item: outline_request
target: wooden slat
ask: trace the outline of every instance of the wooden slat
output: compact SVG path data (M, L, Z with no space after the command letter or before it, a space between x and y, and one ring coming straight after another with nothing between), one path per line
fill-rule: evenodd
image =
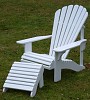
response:
M16 64L20 65L18 64L22 65L26 65L31 67L32 66L36 66L41 67L42 65L37 63L31 64L32 63L20 62L14 62L14 64Z
M69 31L65 41L64 44L65 45L72 42L69 42L70 38L71 39L74 41L76 41L72 38L71 37L72 35L76 33L73 33L74 30L77 24L79 18L83 9L83 8L84 7L80 6L79 5L78 10L76 14L72 24ZM64 52L64 55L61 57L66 58L69 52L68 50L65 54ZM79 34L79 33L78 32L78 34Z
M83 9L83 7L82 6L76 7L74 6L77 11L73 21L72 22L74 23L72 23L69 31L65 33L68 34L66 37L64 44L65 45L69 43L68 40L69 42L70 37L73 33L73 31L76 26L78 20ZM63 54L62 58L66 58L69 52L69 51L70 50L66 51L67 52ZM73 12L75 12L74 10L72 13L72 17L74 15ZM74 41L76 40L71 39ZM78 8L78 9L77 10L77 8Z
M13 62L15 63L11 66L14 67L12 66L16 67L20 68L18 67L23 68L31 69L35 69L39 70L40 69L42 65L38 64L40 65L33 63L35 64L27 64L23 62L19 63L20 62Z
M62 56L62 59L66 59L67 56L70 51L71 50L67 50Z
M66 6L62 8L61 13L60 20L59 21L59 25L57 30L58 34L54 33L56 35L54 39L53 47L52 50L52 54L50 55L54 56L53 48L55 48L55 42L59 42L57 41L58 39L56 38L60 37L57 35L60 35L61 29L62 31L63 24L65 17L66 12L67 10L67 6ZM53 38L53 37L52 36L52 38ZM52 42L52 41L51 40L51 42ZM50 48L51 48L51 47L50 46Z
M64 35L63 40L61 45L63 45L67 44L66 40L67 42L69 32L72 26L74 20L76 16L79 6L77 5L75 5L71 14L70 20L69 20L66 32L65 33L65 37ZM65 59L67 56L70 50L68 50L62 55L62 59Z
M30 82L35 83L36 81L37 80L29 79L22 78L16 77L12 77L8 76L7 79L8 80L14 80L26 82Z
M10 70L10 73L15 73L24 75L28 75L37 76L38 74L39 73L29 72L25 72L13 70Z
M33 87L31 86L19 85L15 84L5 83L3 87L8 88L17 89L21 90L32 91L33 89Z
M41 57L48 59L54 60L54 57L51 56L46 54L40 54L32 52L27 52L27 54L40 56Z
M54 59L56 58L47 54L43 54L44 56L45 57L49 59L55 60Z
M69 43L75 41L83 25L87 17L86 15L85 17L86 11L86 9L84 8L78 20L78 22L75 28L74 29L73 34L69 40ZM72 41L72 39L73 39L73 40Z
M24 53L25 56L29 56L30 58L34 58L45 61L50 62L54 61L53 60L49 58L49 59L45 57L44 58L44 54L43 56L39 56L38 54L34 54L30 53L32 54L26 53Z
M26 78L33 79L37 79L37 76L24 75L20 74L10 73L7 75L13 77Z
M5 83L15 84L28 86L34 86L35 83L32 83L28 82L30 83L26 82L19 81L13 80L14 81L10 80L6 80Z
M28 82L30 83L18 81L10 80L6 80L5 83L15 84L20 85L30 86L34 86L35 83L32 83Z
M83 9L83 8L84 7L80 6L74 19L73 22L72 26L68 34L67 38L65 42L65 44L68 44L68 42L70 38L73 33L73 31L77 24L79 18Z
M36 64L38 62L29 61L31 60L26 60L21 58L21 62L24 62L32 64Z
M30 60L35 62L47 65L51 65L51 62L44 61L40 59L39 61L39 59L31 58L27 56L23 55L21 58L26 60Z
M54 39L55 39L58 27L58 25L60 14L61 10L59 10L61 9L57 10L55 14L53 27L52 33L52 37L51 42L49 55L52 55L52 51L54 43Z
M20 68L33 69L39 70L40 68L41 67L30 66L26 66L22 64L20 65L21 64L17 65L19 64L13 64L12 67L14 66L15 67Z
M66 43L64 44L71 43L72 42L75 41L84 23L85 23L85 21L88 15L88 13L86 12L86 9L81 6L79 8L78 12L77 13L79 12L79 14L78 13L79 17L77 18L78 21L77 21L78 26L77 25L75 25L75 28L73 30L71 38L68 39L66 39L66 41L65 41ZM67 54L65 54L63 55L63 58L66 58ZM82 14L86 12L86 15L82 17ZM82 19L80 23L80 17ZM81 10L81 13L79 11ZM83 9L81 10L81 8ZM77 27L77 29L75 29ZM74 30L76 30L76 32ZM69 40L67 41L67 40ZM68 41L70 41L68 42ZM82 11L83 10L83 11ZM81 17L82 17L82 18Z
M63 39L65 35L65 34L68 24L70 17L73 7L73 5L69 5L71 6L68 6L66 14L63 25L61 33L59 39L57 46L61 46Z
M53 35L49 35L47 36L39 36L27 39L17 41L18 44L24 44L37 41L49 38L53 37L51 36Z
M37 72L38 74L39 70L37 69L32 69L26 68L16 67L14 66L10 69L15 70L21 71L24 72L22 71L27 72Z
M73 8L70 18L68 24L66 31L64 35L63 40L61 46L65 44L66 40L67 40L68 34L71 28L75 17L78 9L80 7L77 5L76 4Z
M53 66L52 68L50 64L50 66L46 65L43 65L44 68L49 70L53 69ZM21 61L33 64L36 62L31 62L29 59L29 61L24 59L21 59Z
M55 49L53 50L56 52L62 52L67 50L70 49L77 47L81 45L81 43L84 43L88 40L85 39L84 39L74 42L71 43L60 47L58 47Z
M54 48L56 48L58 44L61 33L63 25L65 19L65 15L67 10L67 7L63 9L62 7L62 10L59 22L58 28L55 41L53 49Z

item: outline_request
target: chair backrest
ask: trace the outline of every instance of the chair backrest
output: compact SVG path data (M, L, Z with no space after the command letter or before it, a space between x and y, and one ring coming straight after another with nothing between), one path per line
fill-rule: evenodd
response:
M53 28L52 32L52 36L50 50L49 55L54 56L55 54L53 50L53 48L60 47L60 46L68 44L75 41L77 37L78 36L81 29L84 24L86 19L87 19L88 13L86 9L87 8L82 7L84 6L74 5L68 5L70 6L66 6L61 9L57 10L55 14ZM66 58L68 53L69 53L69 50L67 51L63 54L63 58Z

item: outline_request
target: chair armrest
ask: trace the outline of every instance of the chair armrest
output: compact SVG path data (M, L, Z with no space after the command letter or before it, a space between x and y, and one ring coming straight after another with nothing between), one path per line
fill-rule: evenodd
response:
M51 36L53 35L48 35L46 36L39 36L35 37L22 40L16 41L16 43L21 44L25 44L37 41L49 38L53 37Z
M82 43L86 43L87 40L86 39L82 39L82 40L77 41L63 46L55 48L56 49L52 49L56 52L63 52L70 49L80 46Z

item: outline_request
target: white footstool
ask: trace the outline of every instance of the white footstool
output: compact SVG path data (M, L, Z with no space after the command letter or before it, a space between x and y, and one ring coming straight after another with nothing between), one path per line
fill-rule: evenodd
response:
M14 62L12 66L5 82L3 86L3 92L7 92L5 91L9 88L22 90L29 91L31 92L30 96L32 97L35 96L37 90L38 82L40 87L40 88L44 86L43 77L44 68L43 68L41 64L33 64L22 62Z

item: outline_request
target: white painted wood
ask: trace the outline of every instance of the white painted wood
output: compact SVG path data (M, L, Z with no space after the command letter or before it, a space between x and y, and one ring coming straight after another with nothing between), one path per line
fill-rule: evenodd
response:
M49 61L54 60L54 57L51 56L46 54L40 54L32 52L28 52L27 54L32 55L34 55L42 57L45 59L45 58L51 60Z
M52 45L54 45L53 48L57 47L57 45L59 40L60 34L61 29L62 31L63 23L65 18L66 10L67 12L67 7L63 7L65 8L62 8L60 19L58 22L59 23L58 26L56 37L57 38L53 41L56 42ZM54 32L54 34L55 34L55 33Z
M76 28L78 28L76 33L78 34L74 35L74 36L71 40L70 42L70 38L68 43L71 42L75 41L75 40L77 37L80 31L81 27L83 27L83 23L84 25L86 18L87 20L88 15L87 11L85 15L86 16L84 16L82 21L81 21L79 26ZM65 54L64 54L62 58L66 58L67 57L67 53ZM85 37L82 35L83 38L82 39ZM66 42L68 40L67 38ZM74 32L73 34L75 34ZM83 56L82 55L82 57L83 57Z
M44 55L45 58L54 60L56 58L47 54L43 54L42 53L42 57Z
M39 54L31 52L32 50L29 44L27 43L29 43L44 39L49 38L51 37L51 35L47 36L36 37L19 41L16 43L22 44L26 44L26 48L25 52L27 52L23 54L21 58L21 61L26 62L33 64L34 64L38 63L43 65L44 67L45 68L51 70L49 69L54 69L54 81L56 82L60 80L61 78L61 69L65 68L70 69L77 71L83 69L83 51L85 48L86 39L85 41L84 38L83 29L82 31L81 40L76 42L75 42L80 32L83 25L84 25L86 18L87 20L88 13L84 7L83 6L75 5L64 6L60 11L60 9L56 11L54 21L52 33L52 35L50 49L49 55L41 54ZM18 67L16 63L14 65L16 64L15 68L16 69L11 70L11 75L12 73L17 74L17 73L21 75L23 74L23 73L28 76L30 75L34 76L38 76L38 74L36 75L32 75L34 73L35 74L36 74L36 71L32 73L31 70L33 71L40 68L33 66L30 69L30 73L29 73L28 72L29 65L24 65L23 63L18 65ZM80 46L80 65L79 65L72 61L66 61L65 59L67 56L70 50L71 49L76 47L79 46ZM31 91L31 96L34 96L36 92L37 86L36 84L35 86L35 91L34 89L32 93ZM41 84L43 84L43 78L39 78L41 79ZM23 71L23 72L22 72L18 70L17 72L17 69L22 69ZM25 66L27 68L24 70ZM75 68L76 65L76 70ZM16 67L17 66L17 68Z
M37 59L33 58L31 58L28 56L23 55L21 58L26 60L30 60L35 62L40 63L47 65L51 65L51 62L49 62L39 59L35 58Z
M33 87L35 83L30 82L32 83L29 82L26 82L14 80L13 81L11 80L6 80L5 83L15 84L28 86L32 86Z
M46 65L43 65L44 68L50 70L54 68L54 64L53 63L55 62L52 62L50 66ZM23 62L28 62L26 63L36 64L36 62L32 62L28 60L22 59L20 60ZM51 66L52 66L52 67L51 68Z
M22 71L10 70L10 73L14 73L18 74L29 75L37 76L38 74L39 73L29 72L25 72L23 71L22 73Z
M35 63L34 64L30 63L20 62L14 62L13 66L15 63L15 66L22 65L20 66L25 65L26 67L30 67L30 69L32 65L34 68L34 66L38 68L41 68L41 64Z
M58 42L59 42L57 46L61 46L63 39L65 35L65 34L68 24L70 17L73 7L73 5L69 5L71 6L68 6L66 14L63 25L60 37Z
M33 89L33 87L31 86L20 85L16 84L4 83L4 86L2 87L9 88L16 89L28 91L32 91Z
M36 81L37 80L29 79L22 78L16 77L12 77L8 76L7 79L8 80L13 80L22 81L35 83Z
M23 44L25 49L24 50L25 53L22 56L22 57L21 61L24 61L22 62L14 62L9 73L5 82L3 86L3 92L5 92L8 88L24 90L28 91L32 91L31 92L30 96L32 97L35 96L37 89L38 83L40 87L43 87L44 85L43 76L44 68L49 69L54 69L54 82L61 80L61 70L64 69L70 69L78 72L79 71L85 68L83 65L83 51L85 48L86 43L86 39L84 39L84 30L83 26L88 16L88 12L86 10L83 6L75 5L64 6L60 11L60 9L56 11L54 21L52 33L52 35L44 36L40 36L27 39L18 41L16 43ZM39 41L39 40L48 39L46 38L51 38L51 42L49 55L43 54L32 53L32 42ZM79 46L80 46L80 65L71 60L65 59L67 56L70 50L71 49L76 47ZM76 41L77 36L78 36L81 30L81 39L80 41Z
M81 29L81 37L79 38L84 39L84 30L85 26L83 25Z
M80 46L80 65L83 66L83 50L81 50L82 48L82 46ZM84 39L84 28L86 27L82 26L81 31L81 38L80 36L81 40Z
M68 42L69 43L75 41L84 23L87 17L88 16L85 16L86 11L85 7L82 12L77 21L79 22L75 25L74 31L73 29L73 33Z
M32 62L36 63L40 63L44 65L42 66L47 66L49 67L45 67L43 68L50 69L54 69L54 76L55 74L54 79L56 80L60 80L60 77L62 77L57 75L61 74L61 70L60 68L60 72L58 67L54 67L57 66L59 66L59 63L61 60L66 58L71 48L76 48L74 47L80 46L80 49L83 49L79 51L81 52L81 55L80 60L82 60L81 57L83 57L83 53L82 53L85 48L85 44L86 40L85 41L83 40L75 42L76 39L79 34L80 31L85 22L86 18L87 20L88 13L84 7L82 6L76 5L72 6L74 5L64 6L60 11L60 9L56 11L54 21L53 27L52 36L51 42L49 55L47 56L44 54L39 54L31 52L25 53L24 53L22 57L22 61L25 61L29 63L30 60L30 64ZM54 53L55 54L54 52L56 52L60 53L56 55L58 55L58 59L56 59L60 61L59 62L57 61L56 60ZM82 36L83 38L83 35ZM53 50L54 48L54 51ZM56 77L58 78L55 78Z
M35 96L37 89L38 84L40 83L40 88L44 86L43 80L43 76L44 66L43 68L41 64L35 64L35 65L33 64L21 62L14 62L13 66L12 66L10 71L5 82L3 86L3 92L7 92L5 91L9 88L23 90L27 91L31 91L31 97ZM23 68L22 66L23 64ZM25 67L26 65L26 69ZM35 67L36 65L36 69ZM35 68L32 68L33 67Z
M32 66L28 66L23 64L19 65L17 64L13 64L12 67L15 66L13 67L20 68L24 68L31 69L35 69L39 70L41 68L36 65L38 67L33 66L34 64Z
M37 88L39 81L41 84L40 85L41 88L44 84L43 85L43 80L41 80L41 83L40 81L40 80L43 75L44 68L42 66L41 69L39 73L36 81L33 89L30 95L31 97L35 96Z
M73 11L72 10L71 16L68 22L68 24L66 30L65 30L66 31L63 38L63 40L61 44L60 41L59 41L58 46L60 46L60 44L62 45L64 45L67 39L69 32L72 26L72 24L76 15L76 13L79 6L78 5L76 5L73 7ZM68 51L66 51L66 53L63 54L62 58L66 58L69 52L69 50ZM72 7L72 6L71 6ZM60 40L60 39L59 40Z
M60 15L61 10L60 9L56 11L55 14L53 27L52 34L51 44L50 49L49 55L52 55L52 51L54 44L55 39L58 27L59 22L58 24Z
M38 76L31 76L33 75L29 76L31 75L25 75L19 74L15 73L17 74L11 73L9 73L8 76L13 77L26 78L31 79L35 79L36 81L37 77Z
M80 65L83 66L83 51L80 50Z
M42 75L39 83L39 87L42 88L44 86L44 82L43 75Z
M17 71L17 70L20 71L30 72L34 72L38 73L40 71L38 69L34 69L24 68L13 67L10 69Z
M81 45L81 43L83 43L87 41L86 39L81 39L83 40L80 40L76 42L71 43L60 47L54 49L55 52L62 52L67 50L70 49L74 48Z
M85 67L80 65L79 65L73 61L72 60L68 60L64 59L66 60L60 60L62 61L58 63L61 65L61 69L70 69L74 71L78 72L84 69L85 69Z
M69 36L69 38L67 37L66 41L64 45L68 43L70 43L76 40L77 37L79 33L82 26L83 26L84 23L85 23L85 20L86 20L87 16L89 15L87 14L86 9L81 6L79 7L78 12L77 12L78 14L76 15L75 20L73 21L73 25L72 26L73 28L70 29L70 33L69 34L72 34L67 36ZM67 57L67 54L65 54L63 55L63 58L66 58ZM86 12L85 17L84 16L82 17L83 13L85 13ZM79 19L82 17L83 19L81 22L80 21ZM77 22L75 26L75 22L74 21L76 21ZM80 22L80 25L79 25L79 22ZM80 12L82 12L81 14ZM76 27L78 27L76 28ZM79 15L80 14L80 15ZM79 21L78 20L79 20ZM73 30L72 30L73 29ZM75 32L76 31L76 32Z
M20 62L13 62L15 63L11 65L15 67L16 67L20 68L19 67L23 68L36 69L40 69L41 67L40 68L41 64L34 63L30 63Z
M59 64L58 63L58 59L57 61L58 57L58 53L56 51L55 56L55 61L54 66L55 64L54 73L54 82L57 82L61 80L61 69Z
M51 63L53 59L47 58L43 56L45 55L42 56L41 54L41 56L37 54L35 54L29 53L31 54L27 53L29 54L25 53L24 54L25 56L29 56L31 58L36 58L40 60L40 59L44 61L50 62Z
M82 16L82 18L81 22L80 22L78 27L77 28L76 33L80 32L80 31L82 27L85 22L86 18L87 20L88 14L87 12L83 14L85 15ZM79 34L75 34L73 38L76 39L76 38L78 35ZM69 41L70 41L70 40L69 39ZM71 41L72 41L72 40L71 39Z
M66 59L70 51L71 50L67 50L62 56L62 59Z
M8 89L9 88L3 88L3 92L6 92Z
M51 36L53 35L49 35L47 36L40 36L27 39L16 41L16 43L21 44L27 44L28 43L37 41L49 38L53 37Z
M60 31L62 30L63 24L65 17L66 12L67 10L67 6L66 6L62 8L61 14L59 22L59 27L58 25L59 28L57 30L58 33L54 33L56 36L56 38L54 38L54 42L52 50L52 56L54 56L53 48L55 48L55 45L56 47L58 40L59 35L60 37ZM55 44L56 42L56 46ZM53 38L53 37L52 36L52 38Z
M86 43L82 43L80 46L80 65L83 66L83 50L85 49L86 45Z
M62 44L60 45L64 45L67 39L69 32L72 27L72 26L74 19L76 16L77 11L79 7L78 5L75 5L72 10L72 12L70 18L68 22L67 28L63 38Z
M28 43L24 45L24 52L31 52L32 50L32 43Z
M81 5L78 9L78 10L74 19L70 30L68 34L67 38L65 42L65 44L68 44L68 40L69 41L74 29L75 29L77 23L81 13L83 9L83 7ZM71 39L73 39L72 37Z

